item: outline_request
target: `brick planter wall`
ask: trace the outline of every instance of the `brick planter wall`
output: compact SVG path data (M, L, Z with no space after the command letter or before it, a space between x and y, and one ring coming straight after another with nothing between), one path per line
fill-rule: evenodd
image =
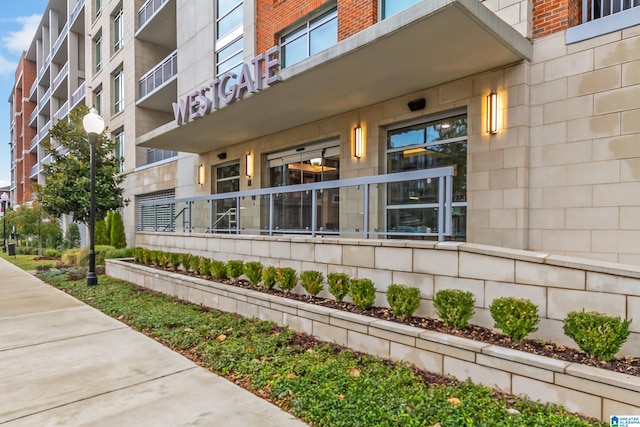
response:
M604 420L615 414L640 414L640 378L531 354L454 336L354 314L175 273L166 272L120 260L107 260L106 270L108 275L192 302L223 311L273 321L280 325L287 325L295 330L363 352L385 358L407 361L429 371L472 381L519 395L526 395L535 400L563 404L568 410Z

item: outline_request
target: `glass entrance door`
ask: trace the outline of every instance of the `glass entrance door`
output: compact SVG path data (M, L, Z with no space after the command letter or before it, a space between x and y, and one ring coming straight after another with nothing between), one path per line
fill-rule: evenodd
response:
M339 206L336 202L339 190L328 189L326 190L311 190L276 194L274 202L274 228L286 232L307 232L312 230L313 209L315 209L316 222L315 231L334 231L339 229ZM270 187L275 187L314 183L335 180L339 179L339 169L340 165L339 146L331 144L324 144L320 146L305 147L299 151L291 150L287 152L276 153L268 156L269 176ZM313 204L313 191L316 191L316 204Z

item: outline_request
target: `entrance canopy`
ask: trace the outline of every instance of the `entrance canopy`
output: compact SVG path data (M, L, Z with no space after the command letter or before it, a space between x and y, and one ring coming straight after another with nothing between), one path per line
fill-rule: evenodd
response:
M198 153L203 153L329 117L465 77L530 59L532 54L532 43L476 0L434 0L420 3L372 26L320 53L279 71L282 81L186 124L179 126L173 121L137 138L139 146Z

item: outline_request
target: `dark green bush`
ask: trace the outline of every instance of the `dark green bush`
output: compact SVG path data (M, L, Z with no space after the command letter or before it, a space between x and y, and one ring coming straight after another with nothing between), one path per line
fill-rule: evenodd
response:
M337 301L341 302L348 293L349 287L349 276L344 273L328 273L327 278L329 292L335 297Z
M211 261L209 258L205 257L200 257L199 264L199 274L202 276L207 277L211 275Z
M368 309L372 306L375 299L376 293L375 287L373 283L370 279L351 279L349 282L349 289L348 294L355 305L362 309Z
M298 281L297 273L294 268L287 267L282 268L278 268L276 271L276 276L275 280L278 287L286 293L292 290L296 286Z
M141 260L142 263L146 265L150 264L151 252L150 250L146 249L142 249Z
M227 278L227 264L222 261L216 260L212 260L210 265L211 269L211 274L214 279L222 280Z
M191 259L193 255L192 255L188 253L184 253L183 255L182 253L182 265L185 271L189 272L190 271L191 263Z
M441 318L445 325L456 329L460 329L466 327L469 321L475 312L474 309L475 298L471 292L453 289L443 290L436 293L433 302L437 315Z
M490 313L495 323L495 327L502 330L504 334L515 341L519 342L526 338L528 334L537 331L537 325L539 322L538 307L529 300L512 297L502 297L494 300L490 306Z
M241 260L229 260L227 263L227 276L235 280L236 279L243 273L243 261Z
M105 259L129 258L133 256L134 252L134 248L123 248L121 249L114 249L106 251L105 255Z
M110 244L116 248L122 248L126 247L126 239L123 221L119 211L115 210L113 212L110 224L110 229L106 230L109 234L110 240Z
M59 257L61 256L61 252L59 250L50 248L48 248L44 250L44 255L48 257Z
M627 340L629 336L629 328L631 321L623 320L619 317L609 316L605 314L596 312L586 312L583 310L579 312L573 311L569 313L564 321L563 329L565 334L574 340L580 349L589 355L599 360L606 361L613 359L620 348Z
M419 289L415 287L411 287L401 284L392 284L388 287L387 294L387 300L392 310L393 314L402 319L410 318L419 307L421 302Z
M268 289L272 289L276 283L277 269L273 266L268 266L263 268L262 273L262 277L261 277L263 285Z
M143 248L137 247L135 248L134 249L134 258L136 262L142 262L142 260Z
M94 234L95 232L95 245L110 245L110 239L107 234L105 222L104 220L99 220L95 222Z
M246 276L252 285L256 285L260 282L262 274L263 268L262 263L255 261L245 263L243 268L245 276Z
M170 264L170 253L165 252L161 252L160 256L159 257L159 265L164 268L167 268Z
M324 278L323 274L319 271L308 270L304 271L300 274L300 280L303 287L308 294L315 296L324 289L323 282Z

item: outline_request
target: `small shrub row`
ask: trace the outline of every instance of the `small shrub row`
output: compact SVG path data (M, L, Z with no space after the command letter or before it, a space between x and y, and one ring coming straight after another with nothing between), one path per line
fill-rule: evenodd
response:
M261 284L265 289L272 289L276 286L286 293L294 289L299 282L309 295L315 296L324 290L324 277L321 272L312 270L302 271L299 276L295 269L288 267L263 266L260 262L244 262L240 260L231 260L227 263L189 254L167 253L160 251L136 248L132 251L136 261L146 264L153 264L178 270L181 266L186 271L220 280L230 278L235 280L244 274L253 285ZM631 322L599 313L582 311L569 313L564 322L564 333L574 340L580 349L592 357L602 360L611 360L629 337L629 326ZM529 300L512 297L495 298L489 308L495 327L512 340L519 342L535 331L539 322L538 307ZM474 309L475 299L471 292L447 288L436 293L433 302L436 313L446 326L456 329L465 328L475 313ZM345 273L331 273L327 275L328 290L338 303L348 296L356 307L365 310L371 308L375 300L376 290L374 283L368 278L351 278ZM387 300L394 315L402 319L410 318L421 305L420 289L400 284L391 284L387 290Z

